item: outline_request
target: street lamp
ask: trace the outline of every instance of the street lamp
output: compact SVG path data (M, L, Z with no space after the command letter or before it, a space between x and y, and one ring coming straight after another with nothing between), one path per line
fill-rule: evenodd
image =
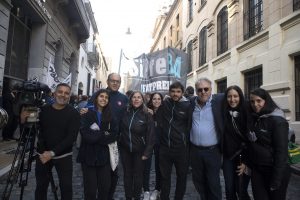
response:
M123 49L121 46L120 54L119 63L118 74L120 74L121 64L123 53ZM127 32L124 34L128 35L131 35L132 34L129 26L127 29Z

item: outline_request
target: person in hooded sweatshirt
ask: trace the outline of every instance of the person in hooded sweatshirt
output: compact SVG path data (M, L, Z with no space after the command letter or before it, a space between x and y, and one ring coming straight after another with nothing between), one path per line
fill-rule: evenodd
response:
M252 116L248 137L250 141L249 150L250 167L252 171L251 178L253 195L255 200L285 200L287 188L290 176L290 168L288 164L288 125L283 112L276 104L266 90L260 88L255 90L250 93L251 114Z

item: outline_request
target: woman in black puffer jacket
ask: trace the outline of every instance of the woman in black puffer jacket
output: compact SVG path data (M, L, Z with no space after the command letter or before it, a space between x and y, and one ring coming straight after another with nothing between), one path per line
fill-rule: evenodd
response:
M252 115L252 119L253 121L250 127L250 131L248 137L250 141L249 150L250 166L252 169L252 175L251 179L254 199L259 200L285 200L286 192L290 176L290 169L288 163L288 124L284 116L284 114L275 103L268 92L260 88L250 92L250 99Z
M112 119L109 102L109 92L105 89L101 89L95 94L94 107L88 110L88 112L82 116L80 132L82 138L77 159L78 162L81 163L83 175L84 192L85 200L96 200L97 198L103 200L107 200L111 183L111 172L110 157L108 145L109 144L117 140L118 134L118 124Z
M140 199L140 196L142 187L144 162L152 153L153 147L155 141L154 124L152 117L150 113L148 113L147 108L144 104L143 96L141 92L133 92L129 99L129 105L127 110L124 114L120 126L120 147L121 159L124 171L124 183L125 193L126 199Z

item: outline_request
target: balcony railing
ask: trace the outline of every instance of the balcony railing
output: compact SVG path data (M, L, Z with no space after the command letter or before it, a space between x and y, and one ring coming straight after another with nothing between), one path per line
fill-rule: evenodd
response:
M88 56L88 61L97 68L97 67L99 64L99 52L97 50L97 46L93 43L87 43L86 46L86 48Z
M250 3L249 7L248 11L244 13L244 20L245 24L244 31L244 38L245 40L248 39L263 30L263 4L262 0L261 0L257 3L251 6L251 2L253 2L254 1L250 1Z

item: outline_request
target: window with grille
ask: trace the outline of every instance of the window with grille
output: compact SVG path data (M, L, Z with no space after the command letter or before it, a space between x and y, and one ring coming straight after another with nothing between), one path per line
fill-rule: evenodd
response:
M193 0L189 0L189 8L188 17L189 23L193 18Z
M207 37L207 28L206 26L202 28L200 32L199 37L200 38L199 41L199 66L200 66L206 63L206 53Z
M249 99L250 95L250 92L255 89L259 88L262 84L262 67L259 68L245 73L244 74L244 84L245 82L244 94L246 99Z
M228 50L228 15L227 6L225 6L219 13L217 17L217 55L219 55L223 53Z
M244 38L245 40L255 35L261 31L263 30L263 1L261 0L247 0L249 1L245 1L245 4L244 9L245 7L244 14Z
M27 80L28 67L29 47L31 32L31 24L30 20L26 20L26 19L17 15L17 11L13 8L10 15L8 34L7 43L6 54L4 74L8 76L14 77L20 79ZM0 38L0 45L2 48L2 42Z
M300 8L300 0L293 0L293 11L299 10Z
M300 56L297 56L294 58L295 62L295 109L296 121L300 121Z
M187 48L188 60L188 68L187 73L191 72L192 70L192 50L193 52L192 47L192 39L188 44Z
M217 93L224 93L226 91L227 87L227 78L226 78L222 80L217 82Z

